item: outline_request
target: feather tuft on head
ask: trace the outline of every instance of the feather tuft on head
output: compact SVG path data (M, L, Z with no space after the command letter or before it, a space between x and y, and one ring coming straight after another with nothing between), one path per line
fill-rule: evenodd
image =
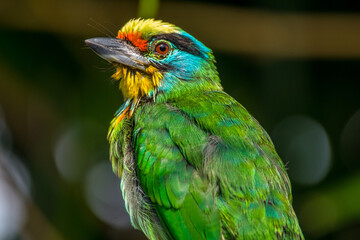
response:
M118 32L117 38L130 41L133 45L137 47L142 51L146 51L148 46L147 45L149 36L156 34L176 33L180 32L181 29L169 23L163 22L160 20L148 19L144 19L138 18L140 19L132 19L121 28Z

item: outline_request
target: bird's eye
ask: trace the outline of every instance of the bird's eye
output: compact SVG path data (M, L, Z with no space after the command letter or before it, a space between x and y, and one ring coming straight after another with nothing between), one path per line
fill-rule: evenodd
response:
M155 49L156 53L164 56L164 55L168 54L168 53L170 49L170 45L168 43L164 42L162 42L158 43L155 47Z

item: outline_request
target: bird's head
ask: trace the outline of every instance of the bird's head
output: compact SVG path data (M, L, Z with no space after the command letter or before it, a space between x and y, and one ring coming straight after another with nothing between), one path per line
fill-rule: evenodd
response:
M100 56L114 65L116 70L112 77L116 80L120 80L120 88L125 99L136 101L143 97L147 97L165 99L174 98L192 91L210 90L214 89L217 90L221 89L220 82L211 50L199 41L178 27L158 20L148 19L132 19L120 29L116 38L92 38L85 41L88 46Z

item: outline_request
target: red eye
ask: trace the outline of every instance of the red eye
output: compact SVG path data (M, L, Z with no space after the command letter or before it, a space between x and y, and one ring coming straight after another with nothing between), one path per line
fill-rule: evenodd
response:
M166 42L162 42L158 44L157 44L155 48L156 52L161 55L165 55L169 52L170 48L169 44L165 43Z

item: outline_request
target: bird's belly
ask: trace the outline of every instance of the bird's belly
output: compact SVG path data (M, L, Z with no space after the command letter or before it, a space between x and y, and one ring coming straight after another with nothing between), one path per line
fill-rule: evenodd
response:
M125 203L126 209L129 214L131 222L134 228L138 229L143 231L146 236L151 240L156 239L164 240L169 239L167 234L163 227L155 210L152 203L144 192L141 186L138 178L136 172L136 164L134 155L133 151L126 151L123 161L124 166L121 181L121 188L123 196Z
M142 222L141 218L142 216L141 211L142 205L145 200L145 195L139 183L138 179L136 175L136 170L133 153L127 152L124 157L123 162L124 166L121 181L121 187L122 193L125 203L126 209L129 213L132 225L137 229L141 229L140 222Z

